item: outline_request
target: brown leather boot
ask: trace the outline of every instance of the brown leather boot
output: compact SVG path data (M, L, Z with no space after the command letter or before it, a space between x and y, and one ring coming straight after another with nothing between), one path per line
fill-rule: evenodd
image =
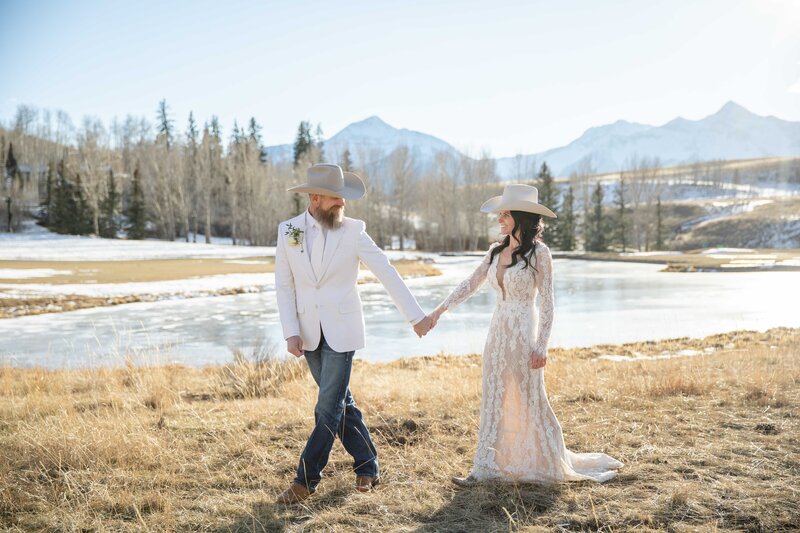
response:
M357 476L355 489L362 493L371 492L380 482L380 477L366 476Z
M285 491L278 496L275 503L287 505L299 503L307 499L311 494L308 488L303 485L296 483L292 483L292 485Z

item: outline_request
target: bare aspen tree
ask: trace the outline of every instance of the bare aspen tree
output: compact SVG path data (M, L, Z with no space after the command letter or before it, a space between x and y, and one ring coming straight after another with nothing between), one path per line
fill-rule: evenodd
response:
M184 149L184 177L185 203L183 211L184 221L184 225L186 232L185 240L189 243L189 234L191 231L192 237L192 242L196 242L198 230L198 220L199 194L198 190L199 176L199 154L200 150L199 141L199 134L193 112L190 112L188 122L186 134L186 143Z
M406 234L409 228L409 221L412 207L417 191L415 187L417 179L414 157L407 146L398 146L389 157L390 165L390 174L393 184L391 202L393 210L393 233L399 237L399 250L405 250Z
M99 120L86 118L78 135L78 148L77 153L78 159L76 166L81 177L81 187L92 222L93 234L100 235L99 221L100 213L100 203L107 193L107 174L110 167L110 158L106 131Z

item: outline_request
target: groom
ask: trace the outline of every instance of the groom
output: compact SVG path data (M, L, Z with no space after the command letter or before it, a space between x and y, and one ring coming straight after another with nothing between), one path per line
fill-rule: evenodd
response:
M279 225L275 269L277 299L282 328L288 351L298 357L305 355L310 371L319 388L315 412L315 426L301 455L296 476L290 487L278 497L277 503L288 504L303 501L315 491L327 463L335 437L339 437L348 453L353 456L357 491L368 492L380 482L377 452L366 426L348 387L354 351L365 346L364 321L357 285L359 261L364 262L386 288L397 307L419 336L426 335L432 324L384 254L367 234L364 221L344 217L345 200L355 200L365 196L365 184L356 174L345 172L336 164L316 164L307 169L307 183L290 188L288 192L309 193L309 208L299 215Z

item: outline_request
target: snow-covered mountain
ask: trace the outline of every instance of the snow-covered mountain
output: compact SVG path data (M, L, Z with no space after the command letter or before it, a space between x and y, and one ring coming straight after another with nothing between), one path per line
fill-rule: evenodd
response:
M504 179L517 179L521 170L546 161L556 175L567 175L590 160L592 169L597 172L610 172L624 168L634 157L657 157L663 166L720 159L740 159L777 156L800 156L800 123L756 115L734 102L728 102L717 112L703 119L694 121L679 117L661 126L655 126L621 121L588 129L582 136L567 145L538 153L497 159L497 175ZM383 160L399 146L407 145L415 157L419 169L433 168L434 157L438 151L458 152L451 145L435 137L411 130L394 128L374 116L348 126L325 142L326 159L334 161L348 148L356 165ZM268 147L268 152L274 159L285 160L292 158L292 144Z
M358 167L370 162L374 163L383 161L398 147L407 146L420 171L430 168L437 153L442 151L456 153L456 149L444 141L433 136L408 129L398 129L388 124L375 115L358 122L352 123L324 142L324 149L326 161L339 162L345 150L349 150L353 163ZM266 147L268 155L278 160L291 160L293 156L293 144Z
M606 172L622 169L633 157L658 157L662 164L670 165L719 159L740 159L764 157L800 155L800 122L791 122L772 117L757 116L735 102L728 102L717 112L701 120L693 121L679 117L659 127L620 121L610 125L590 129L583 135L568 145L532 155L539 161L546 161L559 175L565 175L576 169L582 159L590 157L595 171ZM498 159L498 166L510 165L513 158Z

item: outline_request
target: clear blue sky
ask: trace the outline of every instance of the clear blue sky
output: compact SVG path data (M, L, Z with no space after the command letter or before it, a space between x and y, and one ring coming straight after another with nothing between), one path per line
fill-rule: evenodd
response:
M654 3L635 0L485 1L244 2L240 1L90 1L0 0L0 121L9 122L18 103L67 111L77 125L85 114L109 121L113 116L142 115L153 120L158 101L165 97L181 130L191 109L201 122L217 114L228 134L235 118L244 123L252 115L262 124L266 144L291 143L300 119L320 123L328 137L350 123L376 114L392 125L433 134L464 150L488 149L496 156L530 153L565 144L590 127L622 119L659 125L677 116L696 120L712 113L731 99L759 114L800 121L800 0L675 0Z

